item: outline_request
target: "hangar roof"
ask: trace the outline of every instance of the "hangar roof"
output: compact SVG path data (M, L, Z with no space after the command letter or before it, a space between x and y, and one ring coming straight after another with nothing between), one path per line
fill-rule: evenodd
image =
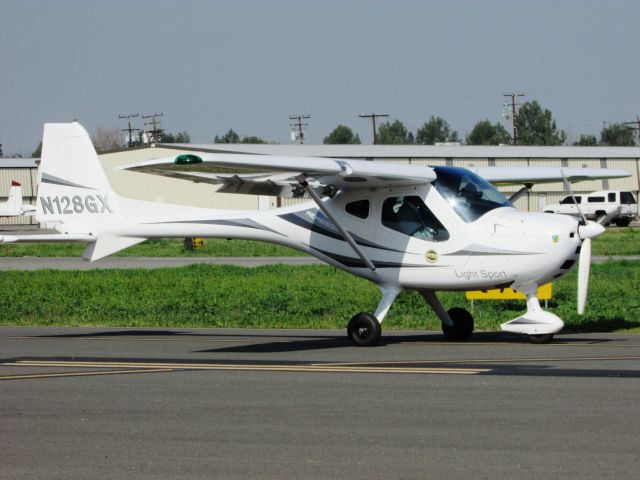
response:
M36 168L38 165L40 159L36 158L0 158L0 168Z
M503 158L548 158L553 159L572 158L589 159L613 158L622 159L631 158L636 159L640 158L640 147L598 147L554 146L469 146L397 145L305 145L253 144L157 144L158 147L163 147L221 153L238 153L295 156L318 156L342 158Z

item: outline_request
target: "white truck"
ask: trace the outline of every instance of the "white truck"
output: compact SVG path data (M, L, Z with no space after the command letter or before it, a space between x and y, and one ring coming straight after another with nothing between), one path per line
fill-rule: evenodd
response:
M620 226L628 226L638 213L637 202L631 191L619 191L605 190L603 191L598 191L588 194L578 194L574 195L576 201L579 205L582 212L587 218L597 221L618 208L619 212L610 222ZM549 204L544 207L543 211L547 213L552 213L567 214L575 216L579 216L578 209L571 196L567 196L558 204Z

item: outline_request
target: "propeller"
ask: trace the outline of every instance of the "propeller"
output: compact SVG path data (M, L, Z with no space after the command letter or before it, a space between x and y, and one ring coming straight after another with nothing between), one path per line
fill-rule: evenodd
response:
M610 221L617 213L617 211L612 212L601 219L598 223L587 220L579 205L572 191L570 182L561 169L561 173L563 177L563 181L565 188L569 193L578 211L580 218L578 229L578 236L582 241L579 258L578 277L577 306L578 314L583 315L585 308L588 290L590 268L591 262L591 239L600 235L605 231L604 225Z
M579 314L583 316L585 307L589 280L589 274L591 262L591 239L598 236L604 232L605 228L599 223L589 221L584 225L579 225L578 230L578 236L583 240L581 246L579 258L578 279L578 302L577 309Z

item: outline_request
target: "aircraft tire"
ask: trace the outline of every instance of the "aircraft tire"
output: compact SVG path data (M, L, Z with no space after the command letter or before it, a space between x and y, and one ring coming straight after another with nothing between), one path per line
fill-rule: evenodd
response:
M442 326L442 330L446 338L450 340L459 341L468 339L471 335L474 329L474 323L472 315L464 308L454 307L447 312L454 323L454 326L448 326L443 323Z
M629 218L618 218L615 222L615 224L619 227L628 227L631 221L631 219Z
M364 347L373 346L377 344L381 336L381 325L373 314L363 312L357 314L352 317L348 324L347 331L348 336L351 342L356 346Z
M546 344L551 342L554 336L554 334L540 334L536 335L527 335L529 342L535 344Z

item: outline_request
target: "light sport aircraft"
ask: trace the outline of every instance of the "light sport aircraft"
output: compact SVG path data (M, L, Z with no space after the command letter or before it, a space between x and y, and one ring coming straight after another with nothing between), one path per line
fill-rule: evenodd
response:
M8 198L6 202L0 203L0 217L8 217L34 215L35 210L35 206L23 204L22 195L22 187L20 183L14 180L12 180Z
M217 185L218 191L311 198L305 204L263 211L232 211L161 204L124 198L113 192L86 131L78 123L45 125L36 217L39 222L55 223L59 234L1 237L0 242L47 241L73 241L88 242L83 258L94 261L150 238L167 237L213 237L257 240L285 245L317 257L327 263L378 284L383 296L374 313L357 313L348 323L348 336L356 346L375 346L381 335L381 323L401 290L418 290L442 322L443 333L450 339L465 340L473 331L473 317L463 308L444 309L436 294L439 290L483 290L510 287L526 294L526 313L500 326L503 330L527 335L534 343L548 342L564 325L554 313L543 311L536 296L538 287L567 273L580 255L578 307L581 314L586 300L591 239L605 230L598 224L561 215L518 212L493 184L520 184L529 187L535 183L622 177L629 174L622 170L554 168L463 168L389 164L360 160L190 153L138 163L119 168L134 171Z

